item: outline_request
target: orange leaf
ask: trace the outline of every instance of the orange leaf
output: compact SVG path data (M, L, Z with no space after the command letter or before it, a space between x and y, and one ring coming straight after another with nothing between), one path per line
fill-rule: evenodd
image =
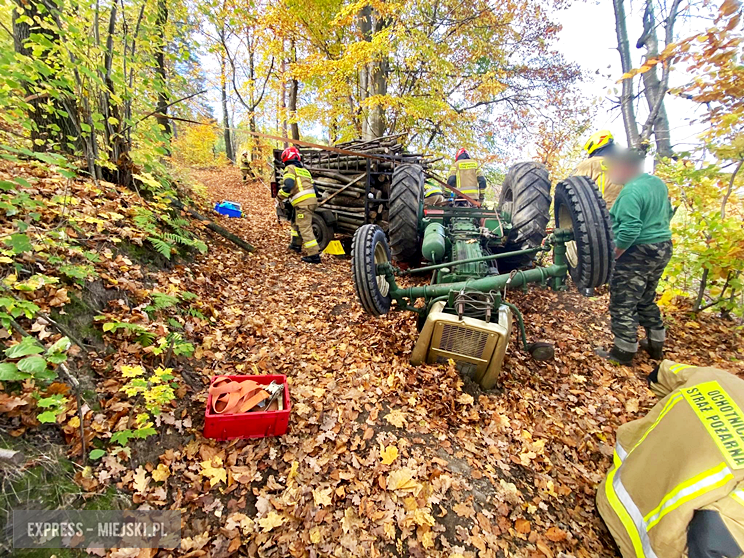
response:
M515 521L515 527L516 531L523 534L527 534L531 531L531 527L530 522L522 518L520 518Z
M561 542L567 539L567 534L562 530L556 527L552 527L547 530L545 535L550 541L555 542Z

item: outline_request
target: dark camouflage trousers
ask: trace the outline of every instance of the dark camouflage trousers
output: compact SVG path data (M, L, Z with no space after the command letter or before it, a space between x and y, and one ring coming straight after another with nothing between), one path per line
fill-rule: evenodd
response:
M615 344L621 349L631 352L637 350L637 330L640 325L663 336L664 327L660 311L655 301L657 285L671 257L673 248L671 240L659 243L635 245L626 250L616 261L610 284L610 304L611 328L615 338Z

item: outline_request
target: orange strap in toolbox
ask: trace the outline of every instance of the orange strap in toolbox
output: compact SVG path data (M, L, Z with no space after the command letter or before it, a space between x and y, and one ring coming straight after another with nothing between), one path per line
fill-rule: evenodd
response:
M217 414L239 414L248 412L261 402L270 397L269 393L263 389L262 385L252 380L247 380L240 382L235 381L225 376L219 376L214 379L209 389L211 400L212 410Z

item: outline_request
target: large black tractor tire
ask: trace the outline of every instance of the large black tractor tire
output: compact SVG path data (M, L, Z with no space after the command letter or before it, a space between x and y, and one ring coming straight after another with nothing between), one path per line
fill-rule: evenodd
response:
M403 164L396 167L393 172L390 194L389 211L389 229L388 233L393 260L409 264L416 264L420 259L419 216L419 208L423 198L424 171L420 165L410 164Z
M323 252L333 238L334 234L332 230L328 225L322 215L316 213L313 214L312 223L312 229L320 251Z
M551 185L548 171L542 164L531 162L523 162L514 165L509 170L503 183L499 201L499 210L509 215L512 226L504 251L514 251L533 248L541 245L546 235L546 229L550 216L551 194ZM533 265L535 254L529 254L498 260L499 269L501 273Z
M574 236L575 248L569 245L569 271L572 279L581 292L598 287L609 282L614 262L614 246L611 223L609 213L596 185L590 178L582 176L571 176L557 184L555 190L555 225L557 229L572 229Z
M384 315L390 310L391 300L389 293L389 285L384 276L376 275L376 265L391 261L391 254L384 231L379 226L368 224L357 229L354 235L352 245L352 271L355 290L361 304L365 311L372 316Z

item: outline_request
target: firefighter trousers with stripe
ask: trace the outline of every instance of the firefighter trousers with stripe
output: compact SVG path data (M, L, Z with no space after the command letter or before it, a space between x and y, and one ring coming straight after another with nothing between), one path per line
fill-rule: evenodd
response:
M313 214L317 208L317 203L314 198L312 203L298 205L294 209L294 219L292 225L292 243L296 245L300 243L296 240L298 235L304 249L309 256L311 256L319 254L319 248L318 243L314 235L312 227Z

